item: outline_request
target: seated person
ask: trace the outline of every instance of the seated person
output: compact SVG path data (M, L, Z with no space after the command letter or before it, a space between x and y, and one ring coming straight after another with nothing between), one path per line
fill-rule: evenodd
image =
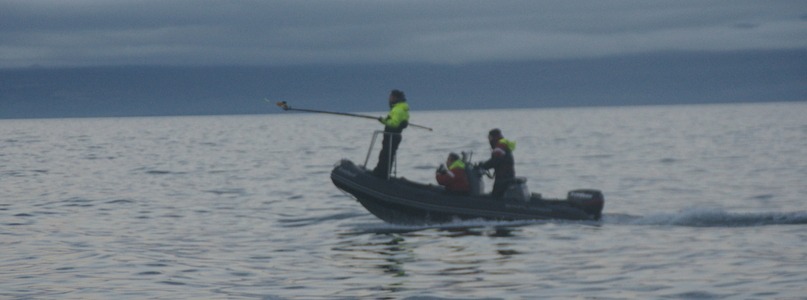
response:
M441 166L436 173L436 181L442 186L444 186L447 191L462 194L468 194L470 191L469 183L466 175L464 163L456 153L450 153L446 161L446 164ZM446 170L445 166L449 166Z

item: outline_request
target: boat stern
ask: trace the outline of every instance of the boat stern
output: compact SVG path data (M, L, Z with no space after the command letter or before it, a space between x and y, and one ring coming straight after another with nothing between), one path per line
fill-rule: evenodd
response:
M593 189L576 189L568 192L567 199L572 205L584 211L588 214L593 216L595 220L599 220L601 218L601 214L604 207L604 196L601 191Z

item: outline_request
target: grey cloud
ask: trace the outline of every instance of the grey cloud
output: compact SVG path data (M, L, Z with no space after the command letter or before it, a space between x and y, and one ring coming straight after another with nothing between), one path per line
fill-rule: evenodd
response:
M459 64L475 62L578 58L662 51L729 51L759 49L807 49L807 5L802 1L536 1L384 1L356 0L334 1L55 1L19 1L0 2L0 67L19 67L31 65L57 66L159 64L184 65L283 65L330 63L425 62L443 64Z

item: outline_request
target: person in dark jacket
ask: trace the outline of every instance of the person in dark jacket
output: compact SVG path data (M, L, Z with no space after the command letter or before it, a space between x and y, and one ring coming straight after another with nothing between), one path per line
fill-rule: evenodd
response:
M489 133L488 137L491 148L491 155L490 159L478 165L484 169L494 169L494 183L491 195L496 198L502 198L506 190L513 181L515 177L514 159L513 152L515 149L515 142L505 139L500 129L491 129Z
M468 194L470 191L470 187L468 179L466 175L465 164L456 153L450 153L446 161L446 164L441 166L437 171L435 176L438 184L445 187L446 191L459 194ZM447 169L443 166L448 166Z
M391 167L395 160L397 150L402 139L401 133L408 126L409 114L409 107L406 101L405 94L401 91L396 89L391 91L388 99L390 111L386 117L379 117L378 120L385 125L384 136L382 142L382 148L379 155L377 164L372 173L381 178L387 179L390 175Z

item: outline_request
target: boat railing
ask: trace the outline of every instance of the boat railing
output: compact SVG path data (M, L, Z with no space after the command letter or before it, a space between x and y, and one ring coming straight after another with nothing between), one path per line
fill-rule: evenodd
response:
M386 178L389 179L392 173L392 177L397 176L397 164L396 160L393 160L392 154L393 150L391 152L393 140L391 137L388 141L389 141L388 149L391 149L388 152L387 162L387 166L389 166ZM376 142L378 135L387 135L392 136L396 135L400 136L400 133L386 132L382 130L376 130L373 135L364 164L364 168L367 169L367 165L371 156L373 148Z

